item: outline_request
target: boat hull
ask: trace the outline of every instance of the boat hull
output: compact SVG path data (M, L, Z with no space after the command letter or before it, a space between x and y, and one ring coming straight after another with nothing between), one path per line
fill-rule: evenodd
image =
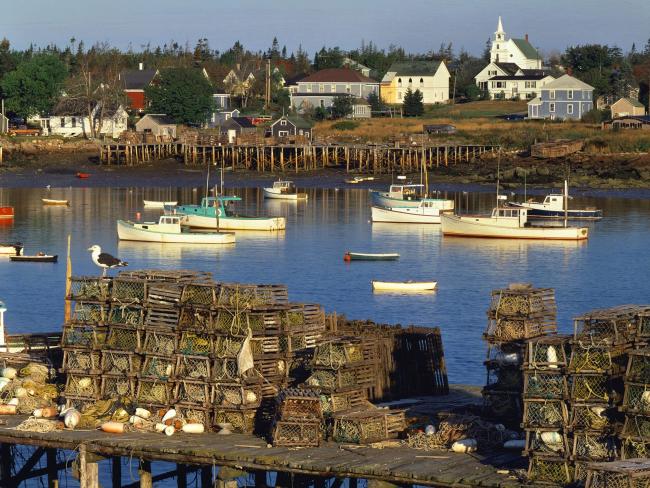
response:
M69 205L69 201L67 200L62 200L48 199L42 198L44 199L41 199L43 204L45 205L52 206L65 206Z
M14 217L14 211L13 207L7 206L0 206L0 219L13 219Z
M283 193L276 191L271 188L263 188L263 194L265 198L274 199L287 200L291 200L293 201L307 199L308 197L306 193Z
M390 208L397 207L418 207L420 204L420 199L415 199L407 200L389 197L386 192L372 191L370 193L373 206L377 206Z
M562 210L541 209L526 205L513 202L509 202L508 205L517 208L523 208L527 210L528 218L543 218L560 220L565 219L565 212ZM602 219L602 210L583 210L571 209L566 212L566 218L573 220L598 220Z
M58 260L58 255L52 255L48 256L10 256L10 260L14 262L47 262L56 263Z
M168 206L176 206L178 202L176 201L171 201L167 202L161 201L153 201L143 200L143 203L144 207L151 208L158 208L162 209Z
M392 282L372 281L372 287L374 291L389 291L412 292L434 291L437 286L437 282Z
M117 221L117 228L118 236L120 240L125 240L146 242L169 243L200 244L230 244L235 243L235 237L234 233L189 233L191 232L173 233L154 231L137 228L131 223L124 221Z
M22 246L18 246L18 251L16 250L16 246L8 245L0 245L0 255L3 255L18 256L22 255L23 250Z
M442 231L443 235L468 237L547 240L583 240L588 239L588 229L576 227L541 227L527 226L523 227L501 226L486 222L487 218L461 217L449 214L443 214L441 217Z
M212 216L206 217L206 216L191 214L183 214L183 224L195 228L229 230L276 231L286 229L286 220L282 217L255 218L237 217L220 217L217 221L217 218Z
M345 254L346 260L355 261L391 261L399 259L400 255L396 253L384 253L380 254L366 253L357 253L349 252Z
M411 211L404 210L404 208L388 208L373 206L371 208L371 216L372 222L401 223L435 224L440 224L440 212L438 211L437 215L425 215ZM414 208L412 207L404 207L407 208Z

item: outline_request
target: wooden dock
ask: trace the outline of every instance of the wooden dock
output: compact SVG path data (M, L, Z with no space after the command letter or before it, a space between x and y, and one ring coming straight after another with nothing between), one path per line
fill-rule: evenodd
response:
M155 480L176 478L178 487L187 487L187 473L197 470L203 487L267 486L267 473L277 473L275 486L323 486L341 486L344 480L350 480L350 486L357 486L357 480L368 480L368 486L394 486L483 487L506 488L523 486L518 481L501 470L523 467L525 461L518 452L499 451L483 455L456 454L446 451L421 451L402 446L377 448L325 443L316 448L292 448L268 447L266 440L249 435L221 436L217 434L189 435L178 434L171 437L149 433L107 434L97 431L62 431L51 434L13 430L25 417L5 416L0 418L7 425L0 425L0 486L9 487L28 479L46 477L50 486L57 486L59 474L66 467L57 463L57 450L78 451L77 459L82 479L81 488L98 488L97 472L111 469L113 487L150 487ZM432 397L418 403L420 409L438 410L480 399L479 389L475 387L454 386L447 397ZM134 463L133 472L138 471L139 480L126 485L121 483L122 458L129 458ZM16 446L36 446L33 456L21 466L11 466L19 457L11 455ZM175 463L177 469L155 476L151 475L151 463L160 461ZM42 457L46 460L44 468L35 469Z
M385 145L328 145L320 144L298 145L261 145L257 144L243 145L209 145L174 143L151 143L143 144L105 143L100 146L100 163L105 164L122 164L133 165L173 157L181 157L186 165L205 165L210 164L261 172L294 172L318 170L333 167L345 168L347 172L382 174L419 172L423 166L429 168L472 162L487 154L494 155L500 146L480 145L411 145L402 147Z

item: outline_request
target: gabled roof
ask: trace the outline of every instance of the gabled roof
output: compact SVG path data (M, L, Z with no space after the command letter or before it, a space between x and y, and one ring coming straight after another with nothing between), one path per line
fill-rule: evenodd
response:
M440 66L441 61L411 61L407 62L397 62L392 64L388 70L389 74L393 72L397 75L408 76L408 75L419 76L426 76L435 75Z
M640 122L644 124L650 124L650 115L641 116L637 116L630 115L626 116L618 117L607 122L612 122L620 120L635 120Z
M541 101L540 97L536 97L529 101L527 105L541 105Z
M285 79L285 86L288 86L295 85L300 81L301 81L308 76L306 73L301 73Z
M377 84L378 82L368 77L364 76L357 71L347 68L331 68L327 69L321 70L306 77L299 81L299 83L305 82L306 83L329 83L368 83Z
M140 120L145 119L143 118L148 117L160 125L176 125L175 121L172 117L165 114L146 114Z
M512 41L527 59L534 59L536 60L541 58L538 52L527 39L517 39L513 38Z
M521 72L523 76L528 76L543 75L545 76L549 74L549 72L543 69L519 69L517 73Z
M276 124L282 120L287 120L293 124L296 128L305 129L310 129L313 127L312 123L300 117L294 116L282 116L273 122L271 125L272 126Z
M522 75L508 76L494 76L488 79L491 81L509 80L520 81L524 81L529 80L536 81L541 80L550 75L542 74L540 75L534 75L526 76Z
M614 103L618 103L622 101L626 101L627 102L633 106L639 108L645 108L645 106L637 100L629 97L622 97Z
M243 128L255 128L255 126L251 121L249 118L243 117L232 117L228 120L231 120Z
M149 85L158 72L156 69L144 69L142 70L125 70L120 74L120 78L123 83L126 90L142 90Z
M498 67L503 71L509 75L514 75L519 69L518 65L514 63L495 62L494 64Z
M543 87L544 90L573 89L584 90L594 90L594 88L578 79L567 74L566 74L550 82Z

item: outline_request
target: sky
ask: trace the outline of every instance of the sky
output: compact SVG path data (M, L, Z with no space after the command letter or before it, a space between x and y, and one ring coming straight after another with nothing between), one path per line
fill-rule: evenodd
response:
M527 32L533 45L546 54L577 44L598 43L617 45L627 51L635 41L638 48L643 47L650 36L650 0L449 0L125 0L100 1L96 0L39 0L17 1L4 0L0 15L0 37L7 37L15 48L26 48L31 42L40 47L52 43L64 47L72 37L89 45L106 42L123 50L131 46L135 51L145 44L160 45L173 41L193 47L199 38L207 38L212 49L227 50L237 39L252 51L267 50L274 36L292 53L300 44L311 54L322 46L338 46L345 50L357 48L364 41L372 41L383 49L392 44L403 46L409 52L420 53L438 49L441 43L451 42L456 51L462 48L478 56L496 29L497 19L500 14L508 37L523 37Z

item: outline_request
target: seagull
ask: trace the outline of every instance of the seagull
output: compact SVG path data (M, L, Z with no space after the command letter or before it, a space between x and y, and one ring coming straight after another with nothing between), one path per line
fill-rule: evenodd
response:
M87 250L92 253L91 257L94 264L103 269L103 275L101 276L106 276L106 270L118 267L123 267L128 266L128 263L121 260L107 253L102 253L100 245L93 245Z

